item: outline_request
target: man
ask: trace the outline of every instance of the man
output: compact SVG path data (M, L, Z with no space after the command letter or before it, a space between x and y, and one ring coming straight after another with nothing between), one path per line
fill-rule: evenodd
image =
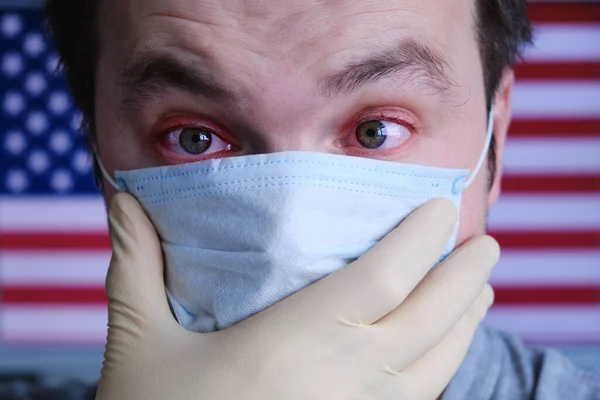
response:
M452 378L443 398L492 399L600 399L599 380L573 367L556 352L527 349L514 338L489 330L479 329L463 362L473 331L492 299L485 282L498 254L494 242L484 236L487 211L500 197L501 159L511 115L510 98L514 77L512 70L521 46L530 42L531 32L524 1L499 0L247 1L171 0L78 1L56 0L47 2L48 21L76 100L85 117L90 140L104 174L104 194L110 209L114 256L107 282L110 305L109 337L99 397L104 398L397 398L436 398ZM174 228L168 224L181 208L153 208L141 192L149 188L127 183L159 181L156 196L166 201L165 192L173 183L181 192L199 189L184 179L171 183L174 171L206 165L228 165L228 158L297 151L359 157L369 161L348 159L350 163L384 168L381 161L454 170L469 169L468 187L454 205L460 206L459 228L454 238L455 213L448 203L437 201L424 206L358 261L294 295L280 292L275 306L264 302L244 315L233 315L225 324L214 306L207 323L198 319L189 279L169 287L171 309L184 327L203 332L223 329L213 335L190 334L169 321L161 280L162 254L155 232L135 201L109 185L136 194L165 241L185 228L185 221ZM418 284L451 237L463 245ZM168 282L179 279L174 267L179 252L164 245ZM158 176L132 177L117 171L142 171L147 168ZM413 174L415 184L402 192L418 191L425 176ZM289 160L309 163L304 155L293 155ZM223 240L235 241L236 232L228 231ZM350 288L365 295L360 299L352 298ZM210 275L202 275L196 284L203 285ZM236 193L219 201L237 201ZM482 151L488 161L480 171ZM389 287L373 285L389 279ZM393 354L393 360L385 358L384 349ZM207 302L220 304L216 294ZM494 133L491 144L484 132ZM343 324L320 323L336 319ZM367 343L385 343L370 349ZM388 275L396 267L402 274Z

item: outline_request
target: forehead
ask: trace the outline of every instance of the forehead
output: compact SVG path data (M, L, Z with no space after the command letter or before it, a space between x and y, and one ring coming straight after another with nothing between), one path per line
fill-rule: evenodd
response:
M406 37L417 38L440 51L452 55L461 47L475 45L473 0L248 0L107 0L104 14L111 29L105 32L111 49L121 51L123 58L133 50L144 51L174 47L216 58L254 58L256 63L262 61L270 65L276 60L294 65L295 69L315 63L335 64L347 61L357 54L364 54L365 50L376 51L378 47L383 49Z

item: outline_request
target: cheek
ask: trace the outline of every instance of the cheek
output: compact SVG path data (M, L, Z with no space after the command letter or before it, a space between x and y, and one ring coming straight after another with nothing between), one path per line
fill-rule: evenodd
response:
M117 145L119 142L118 137L114 134L117 130L116 120L112 112L112 104L107 100L111 98L106 91L99 89L97 94L96 105L96 122L95 126L97 134L96 136L97 144L100 154L101 161L108 173L114 178L114 171L121 168L123 157L122 147ZM116 191L107 180L103 177L103 193L106 204L108 205L111 199L116 193Z
M118 170L130 170L144 167L148 163L142 151L143 147L127 120L119 116L116 99L121 97L116 90L106 64L110 64L110 60L101 60L99 71L97 85L95 114L96 118L95 124L97 145L99 150L101 161L108 173L114 180L114 173ZM103 192L106 203L117 193L107 180L103 178Z
M488 193L487 170L483 170L477 177L471 186L464 191L462 201L460 223L457 241L458 245L475 236L485 234L488 208Z
M127 166L128 160L135 160L135 154L131 151L131 145L127 145L128 139L127 135L124 135L116 117L114 110L114 102L115 94L110 90L111 85L107 84L107 80L100 73L99 76L96 95L96 107L95 111L96 117L95 125L96 133L96 144L100 153L100 160L109 174L114 180L114 171L122 169ZM107 180L103 176L102 183L102 190L107 209L111 199L117 192ZM126 151L128 147L130 150Z

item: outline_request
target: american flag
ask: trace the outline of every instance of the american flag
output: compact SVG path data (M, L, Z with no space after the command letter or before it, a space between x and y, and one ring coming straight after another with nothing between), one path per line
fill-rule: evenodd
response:
M600 6L591 2L537 2L530 5L530 14L536 26L536 46L526 53L526 62L517 67L518 82L514 94L514 119L504 161L506 173L502 198L490 216L490 230L503 246L502 258L491 279L496 291L496 303L486 323L519 335L529 342L556 344L573 343L600 343ZM110 253L103 202L93 183L91 163L82 136L78 131L81 117L70 98L63 78L56 73L57 59L43 34L40 11L0 10L0 340L6 343L103 343L106 336L106 301L103 286Z

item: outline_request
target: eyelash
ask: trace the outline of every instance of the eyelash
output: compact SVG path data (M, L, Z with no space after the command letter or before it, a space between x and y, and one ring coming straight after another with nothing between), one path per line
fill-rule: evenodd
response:
M398 154L407 151L413 144L415 136L419 134L419 130L415 124L408 121L409 117L413 121L417 119L410 115L404 118L398 114L410 114L396 109L390 109L386 110L380 110L376 112L368 111L357 115L349 120L345 125L343 131L348 132L339 142L348 138L355 136L357 127L362 124L371 121L377 120L394 123L403 126L409 130L411 135L407 140L398 146L390 149L377 149L375 150L363 148L356 148L354 152L356 156L374 158L385 157Z
M171 119L173 122L169 124L169 120L164 124L168 127L160 129L156 136L155 141L160 153L169 160L175 163L186 163L217 158L224 154L233 155L240 150L226 130L211 122L203 119L198 119L187 117L175 117ZM181 130L190 128L202 128L207 130L221 140L231 145L231 149L226 151L218 151L204 156L189 154L178 154L165 148L164 143L168 138L169 135Z
M207 120L188 117L173 117L170 124L168 119L165 124L166 128L160 129L156 136L156 141L158 145L159 151L163 156L172 162L177 163L186 163L212 159L221 157L225 154L231 156L236 155L241 149L227 132L227 131L216 124ZM335 142L340 143L347 138L355 137L357 127L362 124L370 121L379 120L404 126L410 131L411 135L405 142L391 149L369 149L357 147L354 148L354 155L373 158L376 157L384 157L407 150L412 144L415 134L418 134L415 124L408 122L406 118L399 117L397 109L392 116L390 112L383 111L362 113L352 118L344 125L343 132L349 132ZM206 129L221 140L231 145L231 149L226 151L218 151L204 156L189 154L179 154L166 149L163 144L169 135L186 128L202 128Z
M404 126L408 128L412 133L416 133L416 125L408 121L408 118L404 118L397 115L400 112L396 111L379 111L374 113L372 112L362 113L357 116L350 119L346 126L345 130L352 129L356 129L357 126L363 123L375 120L380 120L399 124Z

